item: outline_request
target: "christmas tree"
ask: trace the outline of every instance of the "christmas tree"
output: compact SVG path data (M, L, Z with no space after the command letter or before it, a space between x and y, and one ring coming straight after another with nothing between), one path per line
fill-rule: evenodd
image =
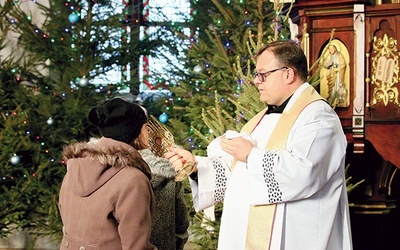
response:
M62 233L60 219L57 206L59 188L65 172L65 166L61 159L61 153L64 146L75 141L86 141L92 136L98 136L98 132L86 120L88 110L99 102L113 97L130 94L134 101L139 92L139 57L163 55L156 50L160 47L164 50L175 47L170 44L169 37L163 29L146 36L140 36L140 29L146 22L142 6L131 2L109 1L51 0L46 1L0 1L0 51L1 59L0 82L0 163L0 190L0 238L22 229L38 235L52 235L57 241Z

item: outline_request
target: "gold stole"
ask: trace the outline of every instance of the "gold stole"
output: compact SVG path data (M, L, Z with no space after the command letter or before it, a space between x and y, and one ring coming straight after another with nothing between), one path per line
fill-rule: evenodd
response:
M276 204L270 204L266 205L260 205L250 206L248 226L246 241L246 250L252 250L269 249L271 240ZM306 106L314 101L323 99L312 86L310 86L302 92L290 110L283 112L275 127L275 128L267 144L265 149L270 150L276 150L285 149L288 135L297 117ZM241 131L250 134L257 125L264 115L267 109L267 108L256 115L247 123L243 127ZM236 159L233 165L235 165Z

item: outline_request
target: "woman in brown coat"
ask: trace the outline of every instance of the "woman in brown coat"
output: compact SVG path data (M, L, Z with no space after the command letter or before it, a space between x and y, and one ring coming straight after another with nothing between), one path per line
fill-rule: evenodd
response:
M63 157L67 165L67 171L61 187L59 201L59 208L63 224L63 238L59 249L101 249L114 250L125 249L134 250L157 249L150 242L152 219L155 206L155 201L150 181L151 177L150 168L133 146L140 136L145 142L149 138L146 126L147 118L145 112L140 106L127 102L119 98L115 98L106 102L102 105L93 108L89 113L89 120L98 127L103 137L86 143L78 143L67 146L64 150Z

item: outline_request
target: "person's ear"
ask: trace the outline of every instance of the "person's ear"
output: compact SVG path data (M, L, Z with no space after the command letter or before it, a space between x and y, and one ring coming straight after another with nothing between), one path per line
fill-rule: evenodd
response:
M289 82L293 82L295 78L295 71L291 68L287 68L284 73L284 75L285 79Z

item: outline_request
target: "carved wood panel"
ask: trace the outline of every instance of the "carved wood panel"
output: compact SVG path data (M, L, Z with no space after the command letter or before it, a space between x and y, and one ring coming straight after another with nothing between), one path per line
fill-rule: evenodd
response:
M366 87L366 106L368 107L366 115L366 121L371 121L384 122L389 121L400 122L400 99L399 94L400 90L399 77L399 53L398 49L400 36L400 8L399 4L386 4L367 8L366 29L366 48L368 68L366 76L368 80Z

